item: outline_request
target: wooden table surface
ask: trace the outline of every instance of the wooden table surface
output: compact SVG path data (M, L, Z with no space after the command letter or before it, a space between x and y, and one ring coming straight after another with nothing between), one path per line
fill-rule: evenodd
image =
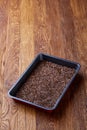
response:
M86 130L87 128L87 0L0 0L0 130ZM49 113L35 109L29 106L30 105L25 105L21 103L17 103L8 97L7 92L22 73L31 62L33 59L40 51L46 53L63 58L69 59L81 63L81 68L79 74L71 87L64 97L59 106L53 113Z

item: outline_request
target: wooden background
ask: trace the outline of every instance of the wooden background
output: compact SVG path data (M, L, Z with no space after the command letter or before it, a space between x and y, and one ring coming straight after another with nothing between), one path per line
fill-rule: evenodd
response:
M87 128L87 0L0 0L0 130L86 130ZM35 109L27 105L23 105L22 103L16 103L8 97L7 93L11 86L18 78L29 64L30 64L33 59L39 52L43 52L78 62L81 64L81 68L80 73L77 77L71 88L67 93L62 101L56 111L51 114L41 111Z

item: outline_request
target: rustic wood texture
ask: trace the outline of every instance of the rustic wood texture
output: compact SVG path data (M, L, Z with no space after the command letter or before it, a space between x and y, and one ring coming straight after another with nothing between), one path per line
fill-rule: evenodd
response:
M0 130L86 130L87 128L87 0L0 0ZM72 60L81 63L81 68L80 73L63 99L56 111L50 114L43 111L40 111L29 106L21 103L17 103L8 97L7 92L29 64L30 64L33 59L39 52L42 52L54 55L60 57Z

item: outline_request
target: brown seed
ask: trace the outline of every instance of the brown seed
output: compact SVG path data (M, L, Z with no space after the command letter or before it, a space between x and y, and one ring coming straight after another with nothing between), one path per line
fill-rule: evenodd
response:
M67 83L69 82L75 71L74 69L67 67L59 65L56 64L51 62L45 61L44 61L39 64L38 65L31 74L27 80L26 83L24 83L17 93L16 96L29 101L37 104L44 107L49 108L53 107L59 97L64 89Z

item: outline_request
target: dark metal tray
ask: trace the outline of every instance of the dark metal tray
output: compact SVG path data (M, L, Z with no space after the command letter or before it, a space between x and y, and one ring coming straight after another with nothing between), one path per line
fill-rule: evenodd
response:
M80 64L64 59L52 56L46 54L40 53L29 66L17 81L12 87L9 91L8 94L10 97L18 101L20 101L24 103L31 104L29 105L33 106L46 110L51 111L55 109L58 105L60 101L69 87L70 87L70 85L76 76L80 68ZM65 66L70 67L75 69L75 72L71 79L68 83L65 88L62 92L62 93L54 105L54 107L50 108L46 108L31 102L24 100L20 98L17 98L15 95L18 90L26 80L27 78L39 62L43 60L49 61L63 66Z

